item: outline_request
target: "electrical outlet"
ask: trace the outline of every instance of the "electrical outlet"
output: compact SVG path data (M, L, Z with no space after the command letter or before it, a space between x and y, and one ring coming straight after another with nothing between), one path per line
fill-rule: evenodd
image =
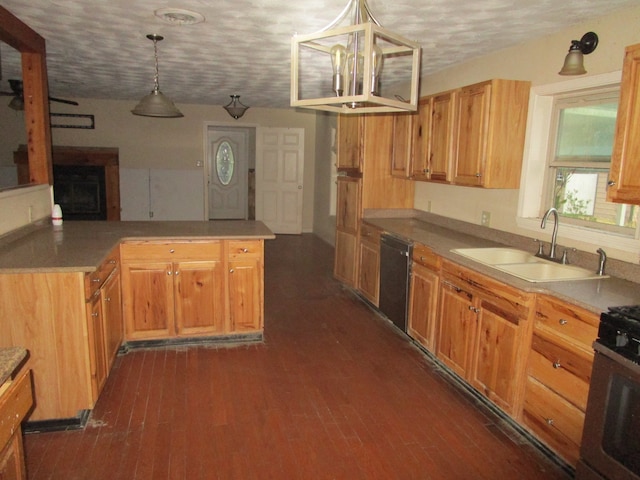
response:
M490 212L486 211L482 211L481 220L481 225L485 226L489 226L490 224L490 216L491 216Z

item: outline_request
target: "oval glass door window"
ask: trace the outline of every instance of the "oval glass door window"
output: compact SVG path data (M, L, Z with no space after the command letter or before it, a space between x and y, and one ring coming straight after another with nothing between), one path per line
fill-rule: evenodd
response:
M218 178L221 184L227 186L231 181L233 177L235 162L233 150L229 142L223 141L218 147L216 155L216 170Z

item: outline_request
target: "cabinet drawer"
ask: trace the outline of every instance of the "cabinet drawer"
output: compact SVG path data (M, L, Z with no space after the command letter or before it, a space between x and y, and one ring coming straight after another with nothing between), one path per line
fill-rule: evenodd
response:
M85 292L86 300L89 301L98 294L100 289L117 266L119 262L119 252L118 248L115 248L94 272L86 273L84 281L85 285Z
M153 261L174 261L221 259L221 241L198 241L170 242L154 241L126 242L120 245L121 258L122 262Z
M536 301L535 316L535 327L544 331L552 335L558 335L570 342L575 343L579 346L589 351L592 351L592 344L597 337L597 332L599 324L599 316L594 313L573 305L557 301L545 296L539 296Z
M378 228L362 223L360 227L360 240L374 244L379 244L381 232Z
M523 413L523 422L540 438L569 462L575 465L579 455L579 447L581 442L584 420L584 413L561 397L529 376L527 383Z
M558 344L538 335L534 334L532 340L532 349L529 360L529 374L548 387L562 396L574 405L584 411L586 406L590 382L593 359L593 355L571 346Z
M230 259L236 258L253 257L261 257L263 253L263 244L262 240L230 240L228 243L228 253Z
M497 281L447 260L442 260L443 277L455 278L457 283L461 283L469 285L479 296L488 301L493 305L493 310L498 309L503 317L512 319L513 323L517 324L522 320L528 318L532 296L526 292Z
M414 244L413 251L412 260L417 263L428 268L435 271L439 271L442 263L440 256L436 254L429 248L421 244Z

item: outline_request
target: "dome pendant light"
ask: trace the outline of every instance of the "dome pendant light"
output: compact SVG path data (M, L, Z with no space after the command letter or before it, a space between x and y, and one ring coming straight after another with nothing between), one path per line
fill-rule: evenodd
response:
M249 107L241 103L239 99L241 95L230 95L231 99L231 102L223 107L234 119L238 119L243 116L245 112Z
M164 37L154 34L150 34L146 37L153 41L154 47L155 65L154 88L151 93L142 98L141 100L132 111L133 114L143 116L171 118L176 118L184 116L177 108L171 100L160 92L159 87L158 52L157 51L157 42L163 40Z

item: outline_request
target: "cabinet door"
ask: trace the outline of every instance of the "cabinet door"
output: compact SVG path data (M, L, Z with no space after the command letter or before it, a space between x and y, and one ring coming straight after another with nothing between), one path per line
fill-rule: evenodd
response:
M379 274L380 252L379 244L374 243L367 241L361 241L359 252L360 256L358 282L358 290L371 302L378 307L379 299Z
M360 169L361 149L362 123L362 115L339 115L338 119L337 134L338 138L337 145L337 169Z
M88 330L90 370L92 385L92 393L94 402L96 401L103 387L106 380L108 371L107 364L107 358L105 348L105 341L104 326L101 301L99 299L87 305L88 313Z
M610 181L614 183L607 189L607 200L622 203L640 204L640 43L626 48L621 80L620 97L610 172Z
M25 480L27 477L24 462L22 443L22 433L20 429L19 431L13 434L9 441L0 453L0 479L5 480Z
M173 275L173 265L169 262L150 262L148 263L132 263L124 265L122 271L123 311L125 318L125 332L127 340L161 338L167 338L175 335L174 320Z
M408 178L410 173L409 170L413 153L413 149L414 129L413 125L416 114L401 113L394 115L393 136L393 144L391 160L391 175L400 178Z
M115 270L101 289L101 294L102 310L104 322L105 342L105 347L107 363L107 370L109 371L117 354L118 350L124 339L124 328L122 311L121 279L119 270Z
M472 348L476 330L476 315L473 310L473 295L448 281L441 282L440 296L439 315L440 320L437 344L437 356L456 373L462 377L467 379L471 363Z
M262 273L262 265L260 259L255 257L233 259L228 262L229 268L228 278L230 331L234 333L243 333L260 331L262 327L263 298L261 285Z
M343 231L354 234L358 232L358 228L360 213L360 196L361 182L359 178L341 176L337 178L337 192L336 215L336 228Z
M414 263L412 267L411 280L411 290L408 325L408 333L428 350L435 353L435 340L439 278L438 274L418 264Z
M336 235L334 263L334 277L349 286L356 287L356 273L357 235L337 230Z
M207 334L211 335L224 333L225 329L224 321L225 315L225 289L223 265L221 261L209 261L205 262L181 262L174 265L174 288L176 328L178 336L186 336Z
M522 363L521 358L522 342L521 337L524 327L520 327L517 319L509 319L503 310L486 301L482 301L478 312L478 331L473 357L474 361L470 384L508 413L514 414L516 410L517 395L522 384L522 377L523 373L519 367Z
M415 122L414 135L414 151L411 168L411 177L416 180L424 180L428 179L428 163L429 145L431 129L432 107L433 97L425 97L420 99L418 107L418 115Z
M454 106L455 92L449 92L434 97L432 103L431 131L429 136L428 149L428 161L429 179L435 181L440 181L445 182L450 180L451 170L452 150L455 104Z
M489 106L491 87L490 83L485 83L461 89L456 100L456 123L453 149L454 153L454 165L453 180L457 184L476 185L482 185L482 180L485 158L488 124Z

